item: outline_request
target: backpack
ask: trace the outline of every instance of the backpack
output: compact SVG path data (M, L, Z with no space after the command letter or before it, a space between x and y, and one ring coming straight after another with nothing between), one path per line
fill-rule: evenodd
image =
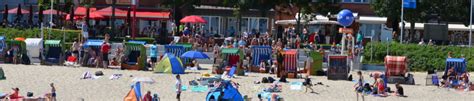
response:
M95 76L103 76L104 75L102 71L96 71L95 74Z
M274 78L270 77L267 78L269 83L272 83L276 80Z

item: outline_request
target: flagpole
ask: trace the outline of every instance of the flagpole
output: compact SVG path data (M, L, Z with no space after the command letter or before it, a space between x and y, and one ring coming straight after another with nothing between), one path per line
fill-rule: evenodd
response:
M405 27L403 17L404 19L403 14L404 16L404 5L403 7L404 3L404 0L401 0L402 4L401 2L401 19L400 17L401 21L401 25L400 34L401 32L400 36L401 34L400 39L401 44L403 41L404 27Z
M472 0L470 0L470 17L469 32L469 47L472 47L472 13L473 15L472 11L473 7L472 2L473 4Z

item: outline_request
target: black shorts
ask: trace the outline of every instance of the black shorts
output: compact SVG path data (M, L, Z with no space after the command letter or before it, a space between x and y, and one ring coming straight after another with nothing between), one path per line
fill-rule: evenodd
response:
M101 61L109 61L108 56L108 54L107 53L103 53L102 57L103 55L102 59L104 59Z
M177 93L177 94L176 98L179 99L180 99L180 97L181 93Z
M157 57L151 57L150 60L151 58L151 62L156 63L157 61Z

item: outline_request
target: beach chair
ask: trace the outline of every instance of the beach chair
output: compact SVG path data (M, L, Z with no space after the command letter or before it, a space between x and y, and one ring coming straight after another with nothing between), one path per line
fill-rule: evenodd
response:
M250 70L258 70L258 65L259 65L261 61L265 61L265 62L269 60L271 60L272 50L271 46L252 46L252 50L251 54L252 58L251 64L253 65L251 66L255 68Z
M385 66L385 76L387 76L388 81L386 82L390 83L394 83L409 84L414 84L414 80L413 77L407 76L406 78L405 76L408 72L408 58L405 56L386 56L384 60Z
M64 53L63 55L64 49L61 40L45 40L44 43L43 57L42 61L42 65L62 65L64 61Z
M139 42L132 41L125 43L126 50L125 52L125 56L127 56L128 61L124 61L124 63L121 63L121 69L134 70L145 70L146 58L147 58L146 53L146 49L143 43L144 42ZM138 58L139 57L141 58Z
M350 69L350 66L348 64L348 60L346 55L330 55L329 58L329 67L327 71L327 79L330 80L347 80Z
M454 67L454 70L458 76L461 76L462 74L467 72L467 60L463 58L448 58L446 61L446 66L445 70L444 75L447 75L448 71L450 68Z
M290 50L286 50L284 53L284 60L283 65L285 68L285 70L287 74L288 78L296 78L298 74L297 65L298 67L298 50L296 49L292 49Z

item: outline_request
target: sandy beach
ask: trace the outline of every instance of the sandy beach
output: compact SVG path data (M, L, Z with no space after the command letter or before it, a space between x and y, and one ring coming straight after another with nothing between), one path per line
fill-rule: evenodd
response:
M142 84L142 93L149 91L153 93L158 93L162 101L175 101L175 92L174 86L175 80L172 74L158 74L146 71L138 71L120 70L80 67L76 68L60 66L21 65L0 64L4 71L7 78L6 80L0 80L0 92L6 93L11 92L11 88L16 87L20 88L21 95L26 96L26 92L33 92L35 96L40 96L50 91L49 83L55 83L57 91L57 98L61 101L79 101L83 99L86 101L120 101L129 92L133 77L152 77L157 83L149 84ZM337 81L327 80L325 76L312 76L313 83L322 82L324 86L318 85L313 87L316 93L305 93L304 89L299 91L291 90L288 83L283 83L283 91L277 94L282 96L285 101L315 101L320 100L325 101L329 100L334 101L356 101L356 95L353 89L354 82L348 81ZM425 81L426 73L413 73L415 78L416 85L402 85L405 90L405 94L409 97L398 97L394 96L384 97L376 97L369 95L365 97L366 101L384 100L387 101L440 101L444 100L459 101L468 101L474 99L474 92L466 92L432 86L426 86ZM239 90L242 95L246 95L252 98L252 101L257 101L257 92L260 92L262 88L266 87L271 84L254 84L253 81L261 80L261 78L270 76L275 77L275 75L255 73L251 73L247 76L240 76L234 79L240 86ZM198 93L188 90L183 92L182 97L182 101L204 101L207 93ZM106 75L94 80L80 80L82 73L88 71L92 72L101 71ZM201 76L199 73L189 73L182 76L183 83L188 85L188 81L195 79ZM113 74L123 74L123 77L117 80L110 80L109 77ZM368 77L368 72L364 72L365 77L368 81L372 82ZM303 79L289 79L289 81L303 81ZM389 87L394 88L394 84L389 84ZM210 70L202 70L201 72L210 72ZM201 65L208 68L211 65Z

